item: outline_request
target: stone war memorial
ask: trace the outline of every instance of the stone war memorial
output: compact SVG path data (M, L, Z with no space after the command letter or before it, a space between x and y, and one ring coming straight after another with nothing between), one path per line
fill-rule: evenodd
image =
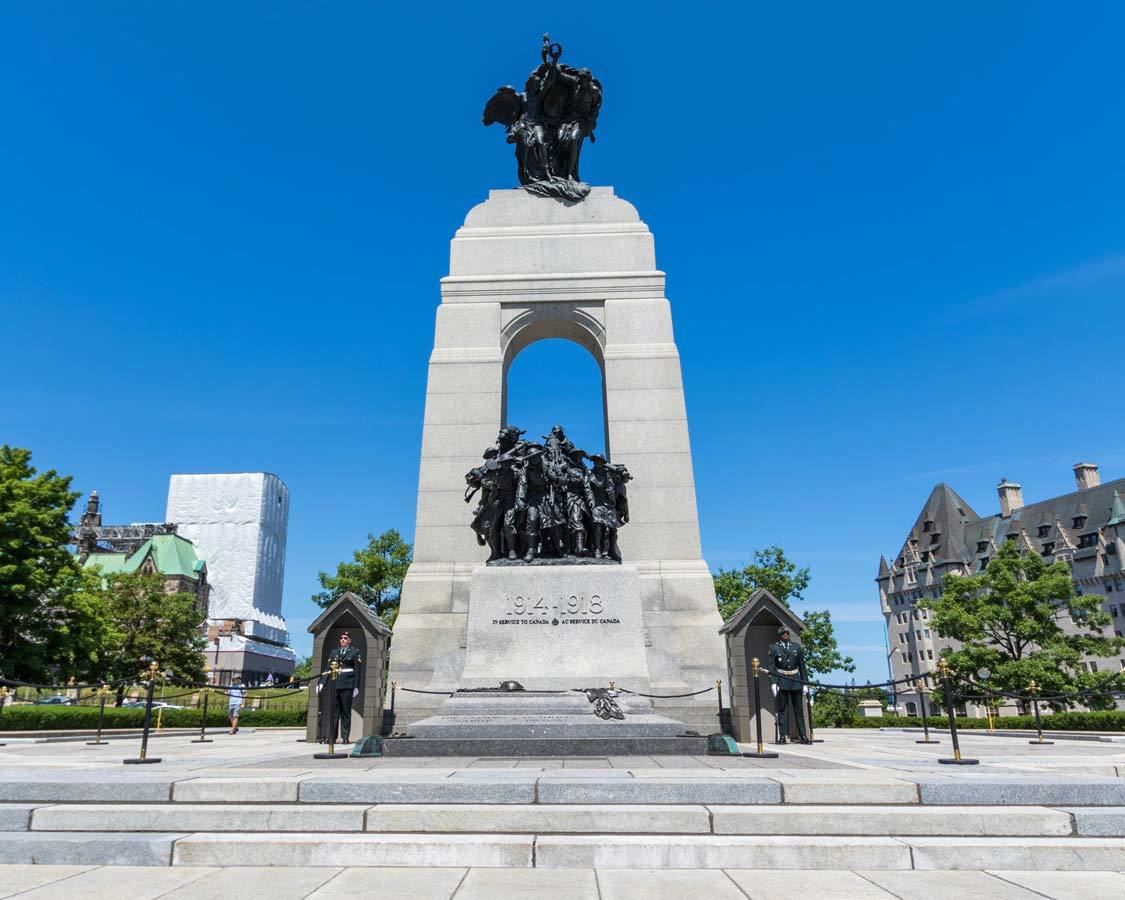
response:
M391 655L390 679L404 689L397 692L397 728L411 740L387 743L387 753L530 754L699 751L718 724L714 685L725 678L725 653L711 575L701 553L687 415L664 273L657 268L653 235L632 205L607 188L580 181L577 161L585 138L594 140L602 87L589 71L558 62L563 48L544 39L541 65L529 75L523 93L504 86L487 102L483 122L503 125L516 154L520 188L495 190L468 214L451 242L449 275L442 279L427 386L420 466L414 559L404 582ZM576 449L559 424L546 435L529 435L507 419L508 371L519 352L538 340L573 340L592 354L603 374L605 447ZM598 716L593 692L612 687L621 718Z

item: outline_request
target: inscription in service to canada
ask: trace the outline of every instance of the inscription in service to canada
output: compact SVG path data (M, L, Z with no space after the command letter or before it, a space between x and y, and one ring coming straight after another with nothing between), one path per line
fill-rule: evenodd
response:
M504 610L500 617L491 619L493 626L528 626L621 625L620 620L609 608L612 604L608 603L598 594L577 594L553 596L511 594L504 597Z

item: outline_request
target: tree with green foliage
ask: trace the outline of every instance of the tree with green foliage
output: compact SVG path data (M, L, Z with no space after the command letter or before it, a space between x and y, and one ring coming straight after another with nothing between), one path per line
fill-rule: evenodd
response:
M307 682L311 676L312 666L312 656L305 656L301 661L296 664L293 673L293 677L297 682L302 683Z
M69 528L67 517L79 493L70 490L71 478L50 470L41 474L31 465L31 451L6 445L0 446L0 674L21 680L46 681L64 677L75 650L70 646L74 633L68 626L80 622L82 615L71 608L69 600L81 578L74 557L68 552Z
M740 569L725 570L721 568L714 576L715 588L721 615L725 621L757 590L766 589L777 599L789 606L791 600L804 600L803 592L808 586L811 576L808 568L797 568L796 564L789 560L780 546L753 550L754 561Z
M335 575L319 572L318 579L323 590L313 595L312 600L325 609L346 592L351 592L362 598L375 614L380 616L391 626L397 614L401 586L412 557L412 545L404 541L398 531L391 528L377 537L369 534L367 546L353 552L352 560L339 563Z
M117 573L110 579L101 580L97 590L89 590L90 603L97 606L107 625L107 634L91 666L98 679L111 680L135 677L144 669L142 658L150 657L157 662L162 672L170 671L177 680L204 681L204 650L206 643L200 631L204 616L197 608L195 594L166 591L164 575L147 573Z
M808 567L800 568L787 558L781 546L774 546L754 551L754 562L740 569L727 570L721 569L713 576L720 613L725 621L759 589L765 589L789 608L792 600L804 600L803 592L809 584L811 577ZM834 671L855 671L854 659L840 654L829 610L806 612L801 616L806 626L800 637L809 674L822 674Z
M940 599L919 601L918 606L931 611L931 626L940 636L961 642L960 649L941 651L955 672L970 677L981 668L989 669L991 689L1024 694L1033 678L1045 695L1097 688L1107 676L1083 671L1079 664L1083 657L1113 657L1125 644L1125 639L1106 635L1112 618L1102 610L1100 596L1075 594L1070 567L1065 561L1046 562L1038 553L1021 554L1014 541L1005 541L982 573L970 575L946 575ZM1112 708L1114 702L1106 696L1081 700L1086 707ZM1063 629L1061 621L1068 616L1078 631L1072 635ZM960 682L958 694L979 693L979 688L965 689ZM1057 702L1049 705L1064 709L1073 703Z

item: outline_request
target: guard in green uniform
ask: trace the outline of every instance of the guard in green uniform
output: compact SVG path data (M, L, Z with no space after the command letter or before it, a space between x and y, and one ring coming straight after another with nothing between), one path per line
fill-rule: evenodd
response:
M334 737L339 733L340 743L350 743L351 717L353 698L357 696L362 662L359 651L351 645L351 638L347 631L340 634L339 646L330 653L329 662L336 661L341 669L335 681L335 694L334 713L330 726L330 734Z
M789 710L793 709L802 745L810 743L802 710L802 699L807 690L808 676L802 648L790 640L790 632L786 626L779 626L778 631L779 640L769 646L768 666L774 694L777 699L777 711L779 730L779 743L786 743L789 730Z

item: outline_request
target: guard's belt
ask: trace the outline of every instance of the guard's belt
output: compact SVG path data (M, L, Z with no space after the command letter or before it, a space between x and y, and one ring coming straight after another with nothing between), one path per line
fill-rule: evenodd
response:
M779 669L774 671L778 674L790 676L799 674L799 669L787 670L781 670Z

